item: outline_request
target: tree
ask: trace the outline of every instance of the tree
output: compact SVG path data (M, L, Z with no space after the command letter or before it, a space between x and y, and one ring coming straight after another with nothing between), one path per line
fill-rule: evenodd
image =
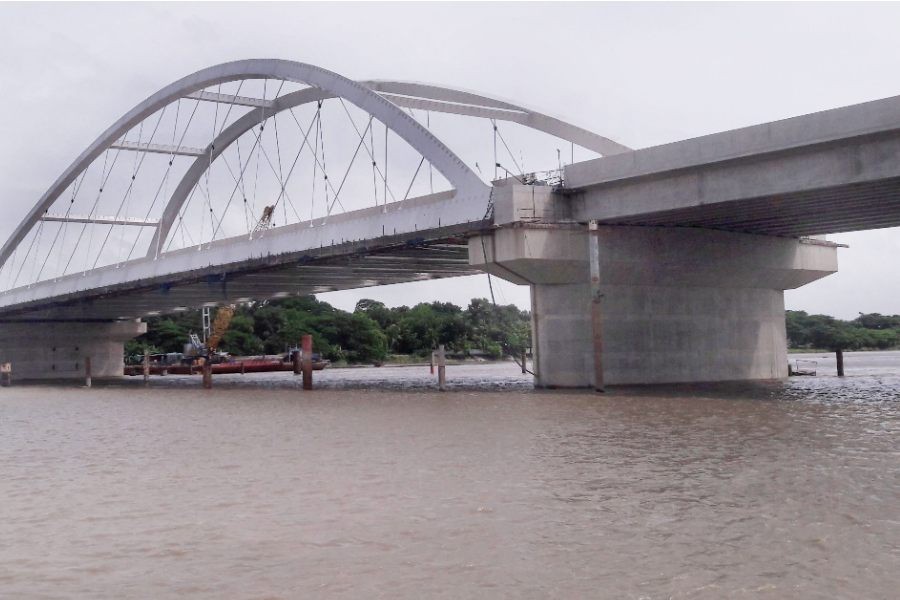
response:
M452 351L464 353L476 347L496 359L509 352L517 354L530 343L530 315L512 306L497 306L485 299L474 299L466 310L447 302L422 303L412 307L389 308L381 302L369 299L360 300L352 313L340 310L310 295L272 300L239 308L221 342L220 348L236 355L279 354L299 344L303 335L312 334L314 348L326 358L351 362L382 362L389 352L426 356L441 343ZM163 352L181 352L190 332L199 330L201 321L200 310L148 319L148 333L129 344L129 352L135 353L146 344Z
M895 347L900 343L900 316L886 316L876 313L862 314L852 321L843 321L827 315L809 315L802 311L786 311L786 329L789 345L793 348L819 348L853 350L869 348L884 349Z
M257 355L263 353L263 345L261 341L254 333L254 321L249 315L243 314L236 314L232 319L229 328L224 335L220 345L220 349L235 355L248 356Z

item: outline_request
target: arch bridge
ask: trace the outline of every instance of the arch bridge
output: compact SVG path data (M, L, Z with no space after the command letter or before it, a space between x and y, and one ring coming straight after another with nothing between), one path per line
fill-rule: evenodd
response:
M257 58L214 66L180 79L147 98L111 125L53 182L0 249L0 360L12 361L20 377L69 377L90 354L99 376L121 374L121 343L143 331L140 318L197 307L486 272L532 287L537 385L560 386L782 377L786 372L782 292L836 271L835 246L811 235L900 224L895 189L900 176L893 153L900 140L900 100L890 99L637 151L553 116L487 95L438 85L384 80L355 81L310 64Z

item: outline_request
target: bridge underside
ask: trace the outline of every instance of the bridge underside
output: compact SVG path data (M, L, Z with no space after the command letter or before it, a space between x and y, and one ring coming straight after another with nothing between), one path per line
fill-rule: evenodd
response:
M796 237L891 227L900 227L900 177L872 183L856 184L783 194L743 199L739 203L719 202L690 207L601 220L604 224L623 225L693 227L769 235Z
M170 278L130 283L111 289L90 290L36 306L23 305L6 309L0 318L0 323L29 322L97 322L130 320L207 305L262 300L273 298L467 275L479 272L469 265L466 238L450 236L426 240L407 235L381 241L376 249L368 249L366 242L353 242L307 251L298 256L268 258L266 266L255 262L211 268Z

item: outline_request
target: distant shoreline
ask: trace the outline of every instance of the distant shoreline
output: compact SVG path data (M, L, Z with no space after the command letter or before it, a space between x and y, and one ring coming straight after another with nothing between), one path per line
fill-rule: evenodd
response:
M836 351L828 349L812 348L808 349L802 348L788 348L788 354L832 354ZM868 352L889 352L900 351L900 348L893 348L881 349L873 348L846 350L844 352L845 354L849 353Z

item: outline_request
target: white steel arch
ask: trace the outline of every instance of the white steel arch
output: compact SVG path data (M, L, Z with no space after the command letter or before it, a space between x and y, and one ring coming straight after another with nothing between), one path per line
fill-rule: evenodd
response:
M439 85L413 82L379 80L364 83L396 104L404 107L514 122L554 136L605 156L633 151L632 149L610 139L557 118L519 104L478 93Z
M512 122L552 135L603 155L622 153L631 149L607 138L561 120L510 102L472 92L430 84L394 81L355 82L330 71L308 64L277 59L252 59L226 63L204 69L170 84L129 111L95 140L64 172L45 193L0 250L0 266L4 265L16 247L76 177L107 149L117 147L116 142L133 127L170 103L182 98L199 98L215 101L216 94L200 91L211 86L232 81L255 79L275 79L312 86L253 106L258 107L239 118L224 130L204 149L194 152L195 159L168 200L149 247L148 256L158 256L179 212L190 192L214 160L242 135L260 122L280 112L300 105L336 97L345 99L384 123L434 166L454 188L457 196L487 202L490 188L445 145L401 108L411 108Z
M4 265L15 248L49 208L85 168L133 127L172 102L213 85L246 79L276 79L309 85L331 95L345 99L382 122L428 160L453 186L458 196L487 200L489 189L457 156L425 128L396 105L359 83L327 70L309 64L278 59L251 59L222 64L204 69L170 84L129 111L95 140L64 172L45 193L0 250L0 266Z
M379 80L359 82L401 107L512 122L552 135L603 155L616 154L631 151L628 147L600 135L537 111L493 97L438 85L409 82ZM242 116L218 135L194 162L184 175L169 200L148 248L147 256L158 256L162 249L180 211L192 189L200 180L210 164L241 136L265 119L288 109L334 97L330 92L316 88L309 88L286 94L276 99L270 105Z

